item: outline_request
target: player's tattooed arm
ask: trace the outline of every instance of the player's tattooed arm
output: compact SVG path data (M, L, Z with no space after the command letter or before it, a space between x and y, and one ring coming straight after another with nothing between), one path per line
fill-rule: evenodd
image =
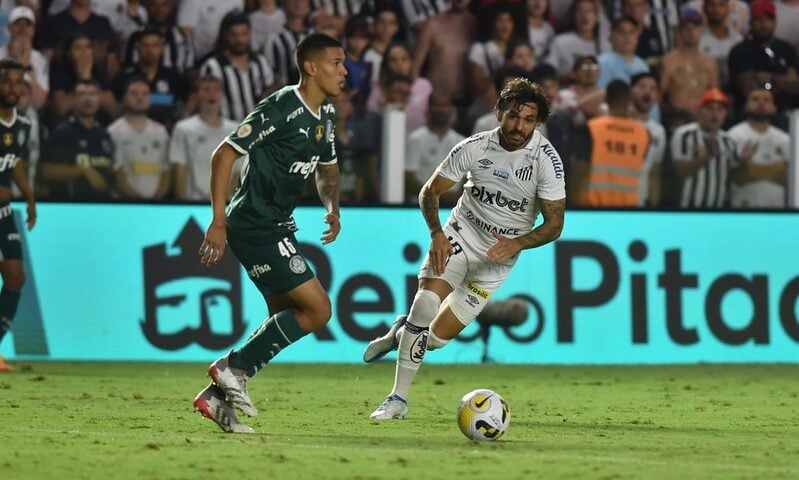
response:
M560 235L562 231L564 223L565 205L565 199L555 200L549 200L539 199L540 203L540 209L544 220L542 224L529 233L516 239L521 245L522 249L526 249L538 247L544 245L557 239Z
M429 256L430 264L435 274L440 275L444 273L448 257L452 254L453 250L449 240L442 229L439 216L439 196L453 186L455 182L440 175L434 173L432 177L427 181L420 191L418 199L421 211L429 229L431 237L431 243L429 251Z
M327 165L318 164L315 177L318 194L327 212L324 217L324 221L329 227L322 235L321 240L323 245L334 241L337 237L341 229L340 218L339 193L339 180L340 176L337 164Z

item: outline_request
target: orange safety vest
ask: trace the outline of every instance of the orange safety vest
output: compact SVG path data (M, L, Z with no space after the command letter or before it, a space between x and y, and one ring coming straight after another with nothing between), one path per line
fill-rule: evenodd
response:
M589 120L587 124L592 140L592 150L587 187L580 197L580 205L599 207L618 207L637 206L642 169L649 144L649 134L644 124L634 119L605 115Z

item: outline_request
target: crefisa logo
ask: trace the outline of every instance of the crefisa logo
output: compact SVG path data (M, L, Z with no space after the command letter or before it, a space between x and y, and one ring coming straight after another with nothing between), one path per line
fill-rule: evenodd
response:
M228 250L221 261L211 269L200 263L197 251L204 238L203 231L194 218L189 218L168 251L166 242L144 247L143 252L144 302L145 317L141 324L143 334L152 345L163 350L177 350L195 343L208 349L219 350L231 347L242 337L246 326L242 317L242 298L240 268L236 257Z

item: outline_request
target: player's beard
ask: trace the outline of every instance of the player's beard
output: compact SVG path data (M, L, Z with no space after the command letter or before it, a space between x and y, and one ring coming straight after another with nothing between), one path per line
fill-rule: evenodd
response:
M19 99L19 97L15 95L10 95L6 96L0 97L0 104L5 108L12 108L17 106Z

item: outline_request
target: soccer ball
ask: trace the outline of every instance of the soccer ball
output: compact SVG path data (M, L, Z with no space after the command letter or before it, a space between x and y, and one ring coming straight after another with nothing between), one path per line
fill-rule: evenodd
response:
M477 389L466 394L461 400L456 417L458 425L461 431L467 438L478 441L493 441L499 439L508 429L511 417L508 404L501 396L492 390L484 389Z

